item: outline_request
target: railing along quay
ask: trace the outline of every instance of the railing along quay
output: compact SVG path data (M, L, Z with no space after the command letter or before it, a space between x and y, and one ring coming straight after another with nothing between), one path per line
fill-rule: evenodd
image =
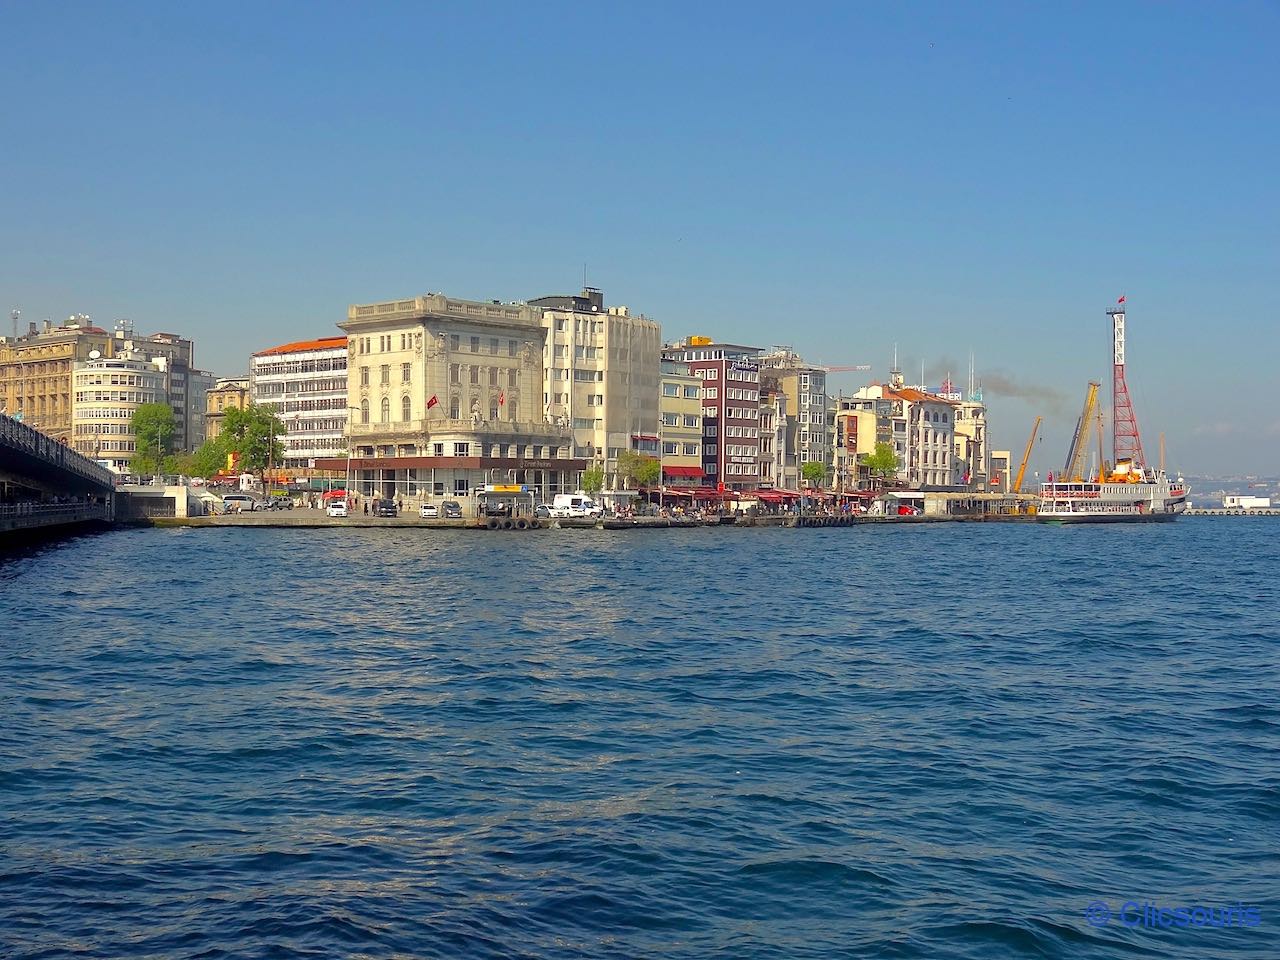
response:
M6 415L0 415L0 446L27 453L62 469L98 484L105 488L114 489L115 484L114 475L111 471L72 449L68 445Z
M105 521L108 517L108 507L103 503L20 503L0 505L0 531L37 528L96 521Z

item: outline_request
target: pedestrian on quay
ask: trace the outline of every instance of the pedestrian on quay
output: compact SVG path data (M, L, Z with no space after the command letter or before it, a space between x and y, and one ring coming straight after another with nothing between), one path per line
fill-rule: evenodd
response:
M368 505L367 501L362 504L363 510L364 515L368 516Z

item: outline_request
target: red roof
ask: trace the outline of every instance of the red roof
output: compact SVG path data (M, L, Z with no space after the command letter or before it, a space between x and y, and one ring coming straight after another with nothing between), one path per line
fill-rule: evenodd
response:
M263 356L328 349L345 348L348 342L347 337L343 336L329 337L290 343L257 352L252 356Z
M886 389L885 393L892 399L899 398L911 402L930 402L956 406L955 402L934 394L927 393L913 388L902 388L897 390Z

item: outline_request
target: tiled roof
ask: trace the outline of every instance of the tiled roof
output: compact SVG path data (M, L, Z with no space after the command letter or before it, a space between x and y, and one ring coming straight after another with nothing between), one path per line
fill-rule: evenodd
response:
M294 342L256 352L253 356L261 356L340 348L347 346L347 336L337 336Z

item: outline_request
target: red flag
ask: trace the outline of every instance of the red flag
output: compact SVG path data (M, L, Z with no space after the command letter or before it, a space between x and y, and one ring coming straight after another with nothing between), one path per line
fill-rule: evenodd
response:
M427 409L431 409L433 407L438 404L438 399L436 395L432 395L432 397L428 400L427 405Z
M499 397L499 405L505 405L505 391L501 391Z
M1127 297L1123 295L1118 298L1117 304L1121 304L1125 303Z

